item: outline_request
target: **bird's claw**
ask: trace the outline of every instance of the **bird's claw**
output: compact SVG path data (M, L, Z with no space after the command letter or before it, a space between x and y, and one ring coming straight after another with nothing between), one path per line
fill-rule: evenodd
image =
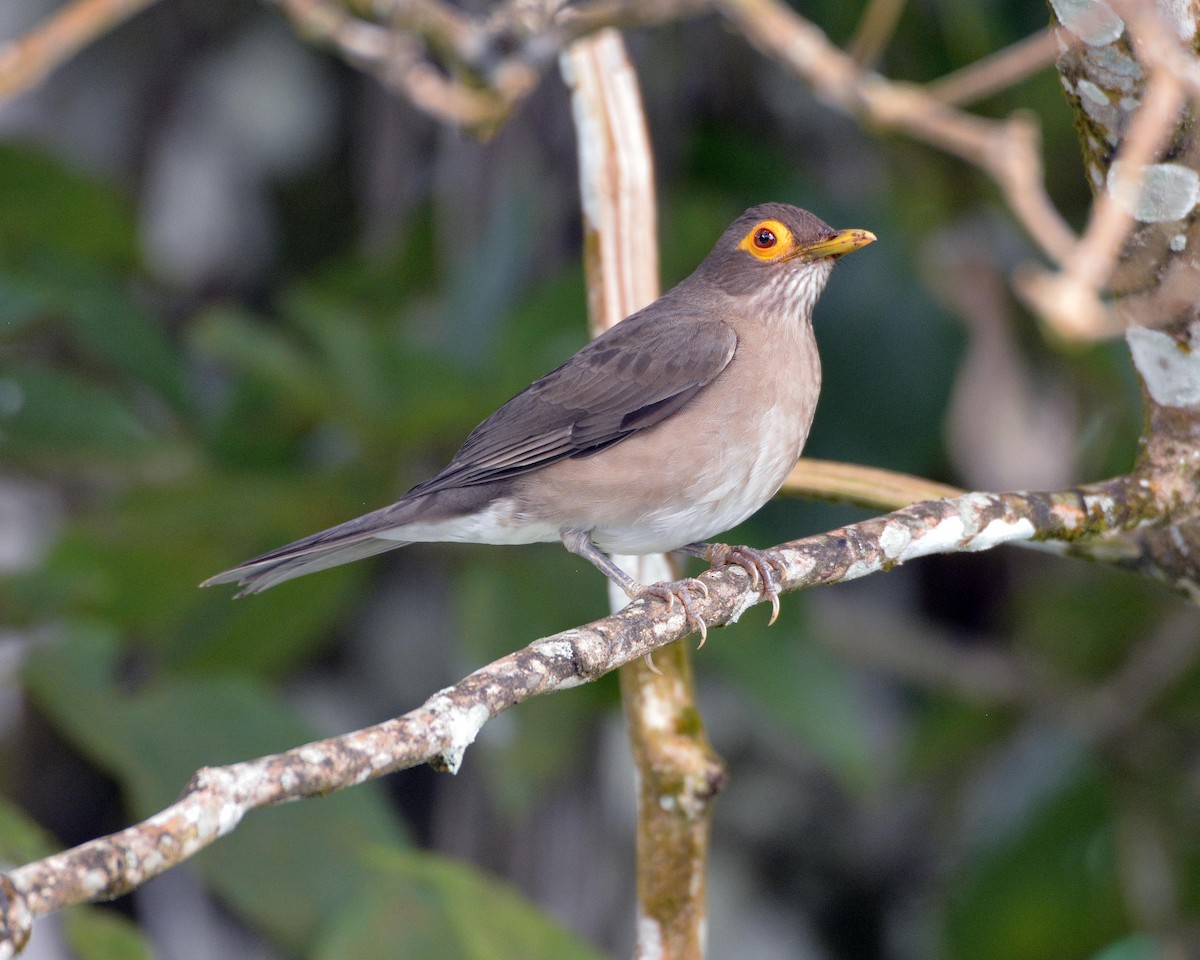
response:
M682 580L656 583L643 586L637 593L637 599L654 597L660 599L667 603L668 613L673 612L676 602L682 606L688 623L694 626L700 633L700 648L707 640L707 625L696 609L691 592L698 589L706 600L709 595L709 589L703 582L693 578Z
M780 581L784 572L784 566L780 561L764 552L747 546L733 546L722 544L715 544L712 549L709 560L713 568L718 568L734 564L745 570L751 581L751 587L760 591L770 601L772 612L768 625L775 624L780 611L779 588L772 576L772 572L778 573Z

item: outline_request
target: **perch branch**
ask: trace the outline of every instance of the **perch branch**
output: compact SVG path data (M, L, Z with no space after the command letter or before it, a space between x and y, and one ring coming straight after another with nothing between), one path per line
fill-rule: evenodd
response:
M235 827L252 810L299 798L322 796L423 762L453 773L481 727L494 716L534 696L588 682L677 641L693 632L684 613L656 601L639 601L599 621L543 638L474 672L409 713L371 727L260 759L198 771L179 801L142 823L14 870L0 879L0 960L12 957L27 941L33 919L70 905L122 895L183 861ZM786 592L858 578L934 553L974 551L1032 538L1074 540L1135 527L1151 518L1168 522L1154 477L1130 476L1053 493L967 494L958 498L917 503L887 515L786 544L769 551L782 568L781 587ZM765 599L739 567L702 573L709 595L697 599L697 612L712 627L733 623L750 607Z

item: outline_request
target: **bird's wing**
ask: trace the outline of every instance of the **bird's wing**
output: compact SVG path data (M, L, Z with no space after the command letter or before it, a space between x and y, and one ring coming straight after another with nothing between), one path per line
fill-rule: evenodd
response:
M518 476L561 459L596 452L665 419L688 402L730 363L738 340L732 328L723 322L690 312L676 311L664 314L661 303L653 314L637 313L595 339L563 365L532 384L476 428L444 470L411 490L409 496L450 488L477 485Z

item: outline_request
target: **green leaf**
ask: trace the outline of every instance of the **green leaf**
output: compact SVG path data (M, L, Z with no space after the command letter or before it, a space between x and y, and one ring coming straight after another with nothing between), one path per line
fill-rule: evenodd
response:
M151 388L176 410L184 409L187 402L184 385L184 370L181 356L165 335L161 321L156 321L135 301L125 286L95 268L55 261L42 266L39 279L46 287L46 293L63 327L83 350L108 364L138 386Z
M187 405L182 358L165 333L162 322L155 319L137 302L128 282L115 277L97 265L82 262L54 250L41 250L19 262L0 266L0 336L14 338L33 328L44 340L47 330L59 335L64 342L60 347L77 359L93 360L122 376L131 389L150 390L178 411Z
M149 942L133 921L113 911L91 907L83 907L66 911L64 919L67 941L78 960L152 960L154 954Z
M200 581L251 556L352 515L363 501L356 481L295 474L259 475L213 472L163 486L141 486L100 510L72 522L39 571L2 582L0 599L23 623L71 615L99 618L121 625L165 667L193 671L226 670L275 678L329 642L359 586L375 567L365 562L326 572L301 584L286 584L265 594L235 601L230 586L199 590Z
M1083 778L1049 800L1025 825L1015 839L991 849L967 868L965 875L949 883L952 894L946 913L947 955L975 960L1038 960L1045 957L1086 957L1128 929L1117 874L1112 823L1107 795L1097 779Z
M822 757L847 789L858 793L874 788L881 768L868 721L870 714L865 692L851 669L804 634L801 603L784 601L778 623L767 630L767 607L751 609L736 626L712 632L697 665L700 670L716 670L742 684L748 698Z
M114 190L86 176L70 170L44 151L10 145L0 145L0 235L5 238L0 251L0 257L51 249L69 254L80 261L129 268L136 262L136 227L130 204Z
M32 325L51 307L52 299L40 284L33 283L26 279L8 275L0 270L0 336L13 337Z
M259 380L293 417L309 420L319 419L326 408L335 401L328 388L327 379L312 359L288 333L245 311L226 307L213 309L196 318L190 328L193 345L209 357L220 361L243 376Z
M422 960L601 960L604 955L578 940L497 879L465 865L430 854L378 851L371 859L376 879L369 896L343 916L313 951L313 960L391 960L398 957L418 957Z
M235 676L153 681L130 693L116 682L120 647L116 634L96 625L73 623L65 626L60 642L39 649L26 664L25 679L30 698L81 751L122 785L134 816L142 819L170 804L197 768L269 755L311 741L315 734L257 685ZM365 898L374 881L358 862L366 849L407 842L377 785L363 785L317 802L306 801L254 812L243 821L233 835L199 853L192 862L214 892L233 910L265 931L287 950L302 952L325 924Z
M946 696L924 693L918 695L921 705L911 724L907 762L909 773L914 779L923 780L939 777L957 766L971 764L986 751L989 745L1012 727L1012 710L994 708L985 708Z
M453 344L440 344L440 350L418 342L411 317L396 318L394 309L385 321L363 316L351 306L326 297L306 286L284 298L289 321L312 343L316 360L330 386L328 399L321 405L325 420L343 425L365 448L384 447L391 456L396 448L434 439L452 447L508 394L496 394L490 378L482 378L465 370Z
M156 448L152 434L122 399L72 376L44 368L26 367L0 372L0 433L0 454L7 460L29 460L59 462L86 462L96 458L120 460L147 455Z
M326 571L316 581L285 584L266 593L236 599L234 590L226 585L201 591L191 583L193 594L188 605L189 616L176 632L161 635L160 648L167 664L181 670L230 670L265 678L278 677L290 668L310 660L316 651L326 650L339 629L353 613L355 599L361 597L361 586L372 568L366 563Z
M1101 565L1082 567L1064 565L1054 578L1038 578L1014 598L1014 617L1019 647L1066 674L1089 678L1103 677L1126 661L1130 650L1150 632L1165 613L1165 589L1161 584Z
M0 862L11 865L27 863L49 855L57 850L59 846L52 836L44 830L21 809L6 798L0 797Z
M1166 960L1171 954L1168 950L1157 938L1144 934L1137 934L1122 939L1109 945L1093 956L1092 960Z

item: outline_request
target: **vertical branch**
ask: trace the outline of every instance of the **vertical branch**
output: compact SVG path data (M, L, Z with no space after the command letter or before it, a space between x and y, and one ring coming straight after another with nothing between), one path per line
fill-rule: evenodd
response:
M698 959L704 955L705 891L710 801L724 781L724 769L707 740L695 705L688 651L677 643L657 654L654 667L642 660L621 668L621 687L638 775L638 904L637 957ZM578 143L590 325L595 334L656 299L658 291L655 202L651 152L636 78L619 33L608 29L571 45L562 56L562 71L571 92ZM617 561L644 583L672 578L666 556L620 557ZM609 587L614 609L628 602L621 592Z

